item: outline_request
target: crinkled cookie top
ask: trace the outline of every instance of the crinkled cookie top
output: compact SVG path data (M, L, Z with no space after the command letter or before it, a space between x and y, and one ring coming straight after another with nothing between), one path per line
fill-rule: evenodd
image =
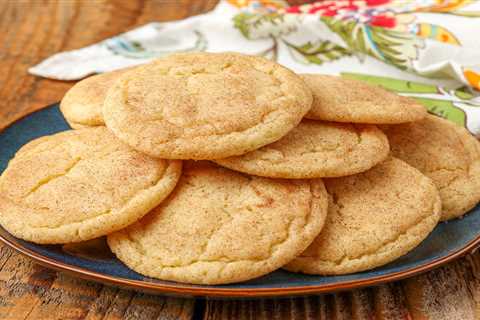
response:
M264 58L231 53L190 53L172 55L139 68L123 76L109 92L103 110L106 125L121 139L136 149L153 156L172 159L216 159L248 152L279 139L297 125L310 108L312 99L311 93L301 78L286 68Z

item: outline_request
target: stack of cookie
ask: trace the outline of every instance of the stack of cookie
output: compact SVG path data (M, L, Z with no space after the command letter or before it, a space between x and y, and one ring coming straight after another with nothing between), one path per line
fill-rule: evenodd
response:
M0 224L16 237L42 244L57 244L83 241L106 235L109 246L119 259L135 271L154 278L200 284L218 284L245 281L282 268L295 272L325 275L353 273L381 266L407 253L423 241L440 221L460 217L480 201L480 145L464 128L426 113L424 107L407 98L353 80L321 75L298 75L271 61L262 58L230 53L189 53L172 55L140 67L94 76L78 83L66 94L61 104L62 113L74 129L32 141L20 149L0 178Z

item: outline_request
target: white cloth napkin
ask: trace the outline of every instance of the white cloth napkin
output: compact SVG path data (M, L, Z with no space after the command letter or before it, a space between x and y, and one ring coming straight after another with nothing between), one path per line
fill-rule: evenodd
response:
M246 0L220 1L214 11L178 21L163 23L151 23L87 47L56 54L29 69L30 73L39 76L63 80L77 80L89 75L144 63L174 52L199 51L219 52L230 51L267 56L297 72L335 74L360 79L383 86L400 94L413 97L426 105L430 111L467 127L472 132L480 138L480 0L327 0L289 8L283 1L275 0L250 1Z

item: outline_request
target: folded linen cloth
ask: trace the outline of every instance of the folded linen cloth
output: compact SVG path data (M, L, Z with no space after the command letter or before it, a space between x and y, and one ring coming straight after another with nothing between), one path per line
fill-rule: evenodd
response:
M289 7L284 1L274 0L251 1L247 0L223 0L210 12L182 20L164 23L150 23L120 35L80 49L56 54L29 69L30 73L39 76L63 80L77 80L89 75L144 63L174 52L203 51L215 52L232 51L265 56L282 64L297 72L334 74L357 78L381 85L400 94L416 98L423 103L433 112L467 127L471 132L480 137L480 44L478 33L480 29L480 0L326 0L304 5Z

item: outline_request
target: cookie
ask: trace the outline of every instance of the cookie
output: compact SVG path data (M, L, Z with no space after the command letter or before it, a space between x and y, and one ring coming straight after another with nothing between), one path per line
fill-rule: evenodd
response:
M461 216L476 205L480 200L480 146L478 141L463 127L458 126L452 122L433 115L429 115L422 121L382 128L387 135L390 141L393 155L405 161L433 180L439 191L442 201L442 215L441 220L448 220Z
M243 154L278 140L297 125L310 108L312 99L311 93L301 78L286 68L264 58L231 53L186 53L172 55L139 68L123 76L108 92L103 111L106 124L118 137L136 149L152 156L171 159L216 159Z
M359 272L386 264L409 252L424 240L436 225L440 218L441 202L438 192L433 182L416 169L402 161L394 158L390 158L366 172L346 177L326 179L324 181L329 197L329 207L325 226L320 234L304 253L284 267L288 270L312 274L335 275Z
M164 202L141 220L125 229L112 234L107 237L108 244L117 257L129 267L144 275L160 279L199 284L219 284L243 281L264 275L282 266L304 250L320 232L324 222L327 210L327 196L322 180L277 180L245 175L205 162L191 162L185 164L184 172L176 188Z
M312 90L313 96L313 100L312 107L306 117L312 119L339 122L376 124L394 124L420 120L426 116L427 112L426 108L412 99L398 95L384 89L379 86L375 86L356 80L344 78L336 76L315 74L304 74L302 76L308 86Z
M123 228L139 219L165 199L173 189L181 174L181 162L151 158L134 150L119 140L106 127L94 127L84 129L67 131L32 141L20 149L0 177L0 224L16 237L37 243L47 244L77 242L99 237Z
M365 171L382 161L388 156L389 148L387 137L374 125L346 124L307 120L303 120L299 125L278 141L246 154L214 161L217 163L234 170L256 175L269 177L298 179L305 178L334 177L349 175Z
M95 75L87 78L75 84L65 95L60 104L60 109L66 120L72 128L77 129L93 126L104 126L102 110L104 101L108 90L121 75L132 68L128 68L106 73Z

